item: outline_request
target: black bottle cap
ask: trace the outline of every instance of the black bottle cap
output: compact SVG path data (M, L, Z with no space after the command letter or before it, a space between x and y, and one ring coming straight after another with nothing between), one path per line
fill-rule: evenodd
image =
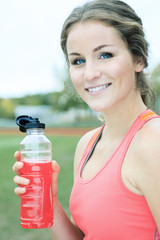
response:
M26 132L27 129L32 128L40 128L45 129L45 125L44 123L40 123L38 119L39 118L33 118L30 116L24 115L22 115L16 118L16 123L19 127L19 130L22 132Z

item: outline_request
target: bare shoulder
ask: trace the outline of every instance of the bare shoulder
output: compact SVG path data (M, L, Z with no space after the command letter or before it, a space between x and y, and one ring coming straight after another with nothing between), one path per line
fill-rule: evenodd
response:
M148 161L150 159L151 162L155 162L153 161L153 157L159 156L160 152L160 118L155 118L146 123L143 127L137 134L136 139L138 144L136 146L137 151L140 153L143 160L143 154ZM160 159L159 160L160 162Z
M94 134L97 132L99 128L95 128L97 129L94 129L88 132L84 135L82 136L77 145L75 153L74 164L74 175L76 175L78 167L79 164L85 150L88 143Z

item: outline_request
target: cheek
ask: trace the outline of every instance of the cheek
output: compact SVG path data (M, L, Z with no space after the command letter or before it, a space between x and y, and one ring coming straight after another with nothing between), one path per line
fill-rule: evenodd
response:
M72 82L73 83L75 87L79 87L82 83L82 76L80 72L70 69L70 75Z
M117 61L117 63L113 65L112 71L115 75L115 78L117 78L121 81L127 84L128 83L129 85L129 83L133 84L134 83L135 85L136 80L136 76L135 72L134 67L131 61L127 61L129 62L122 60L124 61Z

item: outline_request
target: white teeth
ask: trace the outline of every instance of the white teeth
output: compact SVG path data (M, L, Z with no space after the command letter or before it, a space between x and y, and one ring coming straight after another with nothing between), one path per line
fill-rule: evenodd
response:
M105 84L105 85L94 88L88 88L89 93L90 92L94 92L99 91L109 86L111 84Z

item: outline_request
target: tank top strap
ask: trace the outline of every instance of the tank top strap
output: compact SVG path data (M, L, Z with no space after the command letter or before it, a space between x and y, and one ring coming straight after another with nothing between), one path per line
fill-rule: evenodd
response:
M124 140L127 139L128 145L129 145L135 134L142 128L145 123L154 118L160 118L160 116L156 114L156 113L149 109L147 110L146 110L139 115L130 128Z
M132 141L132 140L137 132L144 126L144 124L154 118L160 118L160 116L156 114L156 113L151 110L146 110L140 114L134 122L130 128L128 132L117 149L116 153L120 154L121 156L121 161L120 165L122 165L124 158L125 155Z
M156 113L151 110L146 110L145 112L141 113L139 117L140 117L140 118L144 123L150 120L151 119L156 118L160 118L160 116L156 114Z
M160 116L156 114L156 113L149 109L147 110L146 110L139 115L131 127L130 130L136 133L136 132L142 128L144 124L154 118L160 118Z

